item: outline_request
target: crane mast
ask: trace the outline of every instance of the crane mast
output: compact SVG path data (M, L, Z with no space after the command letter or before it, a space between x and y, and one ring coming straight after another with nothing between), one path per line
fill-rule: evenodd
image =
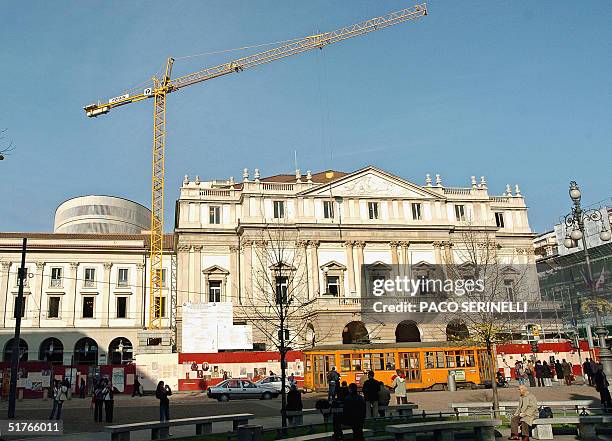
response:
M91 104L84 107L87 117L95 117L107 113L114 108L152 98L154 103L153 147L152 168L152 194L149 269L150 271L148 329L161 328L163 243L164 177L166 126L166 99L168 94L188 86L229 74L238 72L277 60L329 45L405 22L415 20L427 15L426 3L423 3L355 24L334 31L308 36L281 46L172 79L171 75L174 59L168 58L164 75L161 79L154 77L152 85L141 92L132 95L128 93L111 99L104 103Z

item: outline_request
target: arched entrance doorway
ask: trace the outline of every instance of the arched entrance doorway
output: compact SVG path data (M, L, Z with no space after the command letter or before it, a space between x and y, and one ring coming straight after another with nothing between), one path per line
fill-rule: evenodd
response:
M369 335L366 327L363 322L359 321L354 321L349 323L344 327L342 335L343 344L365 344L369 343Z
M398 324L395 332L396 342L421 342L421 337L420 332L416 322L409 320L405 320Z
M53 364L63 364L63 355L64 349L63 344L58 338L51 337L44 340L41 344L39 350L39 360L44 361L50 362Z
M113 339L109 345L108 351L108 355L110 364L114 364L118 365L123 364L128 364L132 362L133 346L129 339L122 337L118 337Z
M88 337L84 337L77 341L75 345L73 359L73 364L88 365L98 365L98 345L96 341Z
M19 341L19 362L28 361L28 345L24 340L20 338ZM5 345L4 349L4 353L3 360L6 362L10 362L12 359L12 355L14 338L11 338Z
M453 320L446 326L446 331L447 341L453 341L464 340L469 337L469 332L467 327L463 321L457 320Z

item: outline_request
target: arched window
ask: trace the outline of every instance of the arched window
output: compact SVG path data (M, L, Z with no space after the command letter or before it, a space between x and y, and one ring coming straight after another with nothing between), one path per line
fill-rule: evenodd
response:
M343 344L369 344L369 335L366 327L363 322L359 321L355 321L348 323L344 328L342 334Z
M117 337L110 342L108 350L108 355L110 363L114 365L127 364L131 363L133 358L133 347L131 341L124 337Z
M24 340L20 338L19 343L19 362L28 361L28 345ZM12 338L5 344L4 351L4 361L9 363L12 359L12 355L14 338Z
M416 322L410 320L406 320L399 323L396 329L395 334L396 338L396 342L421 342L421 337L420 332Z
M88 337L84 337L77 341L74 348L74 354L73 363L83 365L98 365L98 345L96 341Z
M63 364L63 356L64 348L62 343L58 338L51 337L44 340L41 344L39 350L39 360L51 362L53 364Z
M453 341L464 340L469 337L469 332L467 327L463 321L457 319L450 321L446 328L447 341Z

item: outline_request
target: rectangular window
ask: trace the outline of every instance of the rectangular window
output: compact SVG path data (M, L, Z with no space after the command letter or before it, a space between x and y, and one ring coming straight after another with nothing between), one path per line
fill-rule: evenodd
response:
M285 216L285 205L284 201L273 201L274 217L276 219L283 219Z
M282 276L278 276L276 279L276 291L275 296L276 300L276 304L281 304L281 302L286 305L287 301L288 285L288 281L287 277Z
M25 317L25 309L27 297L24 296L22 299L21 308L21 316L22 318ZM18 297L16 296L15 295L14 304L14 318L17 318L18 307L17 306L17 301Z
M368 202L368 209L369 219L373 220L378 219L379 219L379 203L377 202Z
M350 354L341 354L341 362L340 367L342 372L346 372L351 370Z
M386 361L385 366L385 370L395 370L395 356L393 352L386 352L385 355Z
M505 279L504 282L504 290L508 301L513 302L515 301L514 285L514 281L511 279Z
M455 205L455 215L456 221L465 221L465 206L463 205Z
M119 286L124 287L128 285L128 281L129 269L127 268L119 268L118 271L117 282L117 286Z
M327 276L327 294L335 296L339 296L340 291L339 278L338 276Z
M87 268L85 269L84 278L84 287L88 288L96 286L95 285L95 269L93 268Z
M503 212L495 212L495 216L496 226L499 228L504 228L504 217Z
M323 204L323 210L324 218L327 219L333 219L334 217L334 212L333 201L324 201Z
M127 318L127 297L117 297L116 299L117 303L116 304L116 317L119 318Z
M49 297L48 300L48 311L47 318L59 318L60 302L60 297Z
M413 220L422 220L422 204L420 203L411 203L412 216Z
M62 285L62 268L60 267L53 267L55 268L51 268L51 287L61 287Z
M156 298L155 296L155 318L165 318L166 316L166 298L157 296Z
M83 297L83 318L93 318L94 316L94 303L95 299L96 298L92 297L87 296L89 297Z
M221 224L221 207L219 206L210 206L209 211L209 223L212 224Z
M161 285L162 287L166 287L166 283L167 277L166 279L167 274L167 270L166 269L162 269L161 272Z
M216 281L213 280L209 281L209 302L213 303L222 301L221 300L221 281Z

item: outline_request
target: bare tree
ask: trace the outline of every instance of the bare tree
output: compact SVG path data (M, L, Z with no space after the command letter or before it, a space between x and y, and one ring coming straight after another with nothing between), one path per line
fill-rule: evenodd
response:
M492 234L468 225L458 233L458 237L453 241L453 250L444 257L446 278L456 282L454 286L475 287L470 289L455 290L456 302L467 306L448 316L450 325L446 330L449 339L472 345L480 346L486 348L486 362L491 380L493 409L497 412L499 408L499 400L496 379L496 362L495 349L496 345L508 342L512 337L512 325L517 319L517 312L508 311L502 312L490 305L498 305L502 302L514 302L520 312L522 302L530 299L531 286L530 279L534 274L526 265L519 265L514 250L504 249Z
M286 411L286 355L291 350L300 350L311 347L322 338L321 328L317 325L316 293L310 293L306 254L306 241L298 239L299 234L294 228L280 225L270 225L263 229L259 238L249 240L252 247L252 262L250 274L247 274L247 285L238 310L247 318L257 332L279 352L281 364L282 427L287 426Z
M12 141L10 141L6 145L5 138L5 134L7 131L7 129L3 129L1 130L0 131L0 160L4 160L6 154L7 154L15 149L15 148Z

